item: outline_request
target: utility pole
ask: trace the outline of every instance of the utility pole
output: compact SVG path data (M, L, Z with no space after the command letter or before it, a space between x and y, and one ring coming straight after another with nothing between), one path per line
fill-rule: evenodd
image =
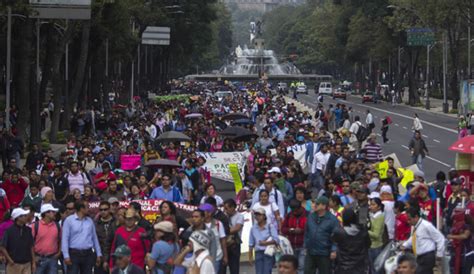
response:
M427 45L427 59L426 76L426 109L429 110L430 108L430 98L429 89L429 79L430 61L430 45Z
M447 55L447 38L446 31L444 31L443 34L443 111L444 113L448 113L449 109L449 106L447 102Z
M10 96L11 90L10 92L11 84L11 40L12 14L11 7L7 5L7 43L6 76L6 106L5 110L6 114L6 118L5 121L7 129L9 130L11 126L10 123Z

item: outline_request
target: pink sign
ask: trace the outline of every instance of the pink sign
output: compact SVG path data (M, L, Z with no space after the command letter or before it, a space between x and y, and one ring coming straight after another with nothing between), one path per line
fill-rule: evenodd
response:
M141 165L141 155L121 155L121 169L124 170L134 170Z

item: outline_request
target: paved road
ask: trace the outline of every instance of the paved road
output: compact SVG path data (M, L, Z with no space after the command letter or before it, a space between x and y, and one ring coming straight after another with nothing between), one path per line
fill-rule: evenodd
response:
M365 122L366 110L369 109L373 113L376 124L376 133L380 134L381 119L387 114L392 118L393 122L388 132L388 137L391 141L387 144L382 144L384 156L391 153L396 153L403 166L407 166L411 164L411 158L407 146L413 134L411 129L413 121L413 114L417 112L423 124L423 129L422 134L427 146L430 151L430 155L424 160L424 170L427 180L434 180L436 173L441 170L446 172L455 165L455 153L448 150L448 147L457 140L456 118L451 117L441 114L424 111L418 111L405 105L392 106L384 102L362 104L360 96L349 96L346 100L334 99L326 96L323 101L326 108L329 104L341 103L353 107L355 114L360 116L362 122ZM314 109L317 107L317 102L316 95L310 91L309 95L298 94L298 101ZM382 143L380 138L379 142Z

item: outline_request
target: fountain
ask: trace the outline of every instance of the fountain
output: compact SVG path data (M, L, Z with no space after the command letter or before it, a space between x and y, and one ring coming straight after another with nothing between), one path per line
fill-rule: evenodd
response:
M243 48L238 45L232 55L232 62L221 67L217 73L211 74L187 75L186 80L201 80L205 81L226 80L254 80L261 79L278 80L282 81L287 80L291 81L296 80L310 80L323 81L323 80L332 81L332 76L326 75L306 74L302 74L300 70L292 63L288 61L280 64L273 50L265 49L265 42L262 38L261 27L261 22L251 22L250 26L250 42L254 48L249 48L245 44Z

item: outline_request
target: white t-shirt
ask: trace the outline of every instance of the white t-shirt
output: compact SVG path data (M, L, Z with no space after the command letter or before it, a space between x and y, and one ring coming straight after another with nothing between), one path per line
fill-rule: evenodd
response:
M353 134L357 134L357 132L359 129L360 124L359 124L360 122L358 121L353 123L352 124L350 127L349 131Z
M244 217L242 213L236 212L234 215L229 218L231 228L235 226L236 225L241 224L243 227L244 223ZM239 235L241 239L242 230L242 228L239 232Z
M212 196L215 198L217 206L219 207L223 206L224 202L222 198L220 196L216 195ZM207 196L203 196L200 202L200 204L204 204L206 199L209 197Z
M276 218L275 211L278 211L279 213L279 207L275 204L277 203L272 202L264 206L259 203L261 202L257 202L252 206L252 210L259 209L257 208L262 208L264 209L266 213L266 217L268 222L276 227L278 227L278 224Z
M216 274L213 263L211 260L207 259L208 256L210 256L209 251L205 250L201 253L196 257L193 253L192 257L187 258L183 261L182 265L188 269L192 268L196 263L200 268L200 274Z

